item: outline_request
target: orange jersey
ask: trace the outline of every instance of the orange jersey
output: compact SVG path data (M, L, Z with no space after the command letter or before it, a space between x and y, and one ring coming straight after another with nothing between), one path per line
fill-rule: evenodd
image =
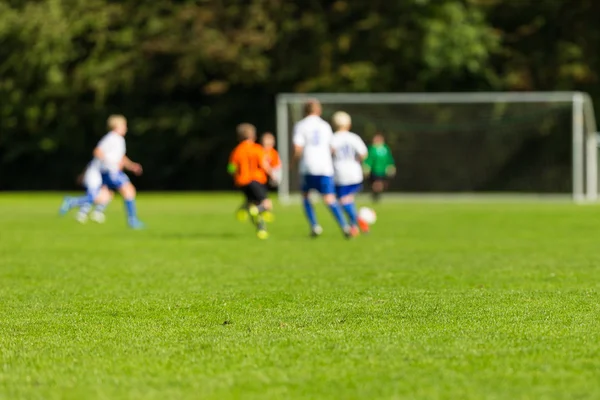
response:
M266 159L268 164L269 164L272 169L276 169L280 167L281 165L281 161L278 153L276 149L275 148L271 148L269 149L265 149Z
M250 184L250 182L255 181L262 184L266 184L267 180L267 175L261 166L265 159L264 149L259 145L251 141L247 140L240 143L231 153L229 163L235 167L234 174L234 180L236 185L241 187Z

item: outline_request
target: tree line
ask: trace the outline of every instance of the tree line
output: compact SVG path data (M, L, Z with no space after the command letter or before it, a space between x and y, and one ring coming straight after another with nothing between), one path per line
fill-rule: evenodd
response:
M75 178L90 158L92 149L105 130L105 119L112 112L124 113L129 119L128 153L144 164L146 174L135 183L143 189L225 189L231 186L225 170L226 159L235 142L234 127L241 120L254 122L260 130L275 130L274 96L280 92L393 92L531 90L584 90L600 100L599 66L600 26L596 20L600 12L600 2L593 0L376 0L364 1L342 0L229 0L158 2L98 0L3 0L0 4L0 189L66 189L75 187Z

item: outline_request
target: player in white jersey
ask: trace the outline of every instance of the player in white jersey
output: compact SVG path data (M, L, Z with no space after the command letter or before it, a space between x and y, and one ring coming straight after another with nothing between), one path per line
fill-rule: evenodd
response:
M127 134L127 122L124 116L120 115L111 115L107 122L108 126L111 131L102 138L93 152L94 158L94 162L98 163L101 175L102 185L111 190L119 191L124 200L127 216L127 221L129 226L134 229L138 229L143 228L143 224L137 217L136 207L135 203L136 191L123 169L129 170L137 175L142 174L142 169L141 165L130 160L126 155L126 148L124 136ZM74 203L67 198L61 208L61 213L65 207L68 209L78 205Z
M334 173L332 157L331 141L333 134L331 127L326 121L321 118L321 104L316 100L310 100L305 105L305 118L295 124L293 136L293 141L295 148L295 157L300 160L301 188L303 199L303 205L306 216L310 224L312 236L318 236L322 233L322 229L318 223L314 209L309 197L310 191L314 190L319 192L323 197L324 201L330 209L342 231L347 237L351 236L350 228L347 223L335 195L335 187L333 177Z
M363 140L356 134L348 130L351 128L351 116L345 112L339 111L334 114L332 120L335 131L331 144L333 152L333 162L335 174L334 176L336 195L340 202L349 219L353 236L359 234L359 225L355 201L355 194L362 188L363 177L362 162L366 157L368 153L367 147Z

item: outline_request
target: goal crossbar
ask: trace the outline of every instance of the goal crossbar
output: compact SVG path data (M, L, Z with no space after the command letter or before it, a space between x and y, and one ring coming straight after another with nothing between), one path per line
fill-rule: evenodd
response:
M447 92L433 93L284 93L277 95L276 104L278 149L283 160L290 161L290 137L288 105L303 103L310 99L318 99L321 103L350 104L467 104L501 102L518 103L570 103L572 108L572 197L577 202L590 202L598 200L598 169L597 156L598 148L597 129L592 100L588 93L562 91L564 92L493 92L451 93ZM284 202L289 199L289 162L283 162L283 176L288 178L283 181L279 188L280 199Z

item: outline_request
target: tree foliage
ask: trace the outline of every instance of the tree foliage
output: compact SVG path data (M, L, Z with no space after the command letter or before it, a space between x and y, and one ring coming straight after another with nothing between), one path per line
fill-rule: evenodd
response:
M142 187L157 189L182 188L207 189L227 187L223 165L234 140L233 128L239 120L254 121L261 130L274 128L273 95L283 91L363 91L584 90L599 96L600 88L597 80L600 27L594 17L600 14L600 3L594 0L513 1L489 0L420 0L390 1L310 0L299 2L280 0L231 0L156 2L97 0L3 0L0 9L0 189L71 188L74 177L89 158L93 145L104 132L104 121L110 112L122 112L130 118L131 134L128 140L131 155L144 163L149 173L139 182Z

